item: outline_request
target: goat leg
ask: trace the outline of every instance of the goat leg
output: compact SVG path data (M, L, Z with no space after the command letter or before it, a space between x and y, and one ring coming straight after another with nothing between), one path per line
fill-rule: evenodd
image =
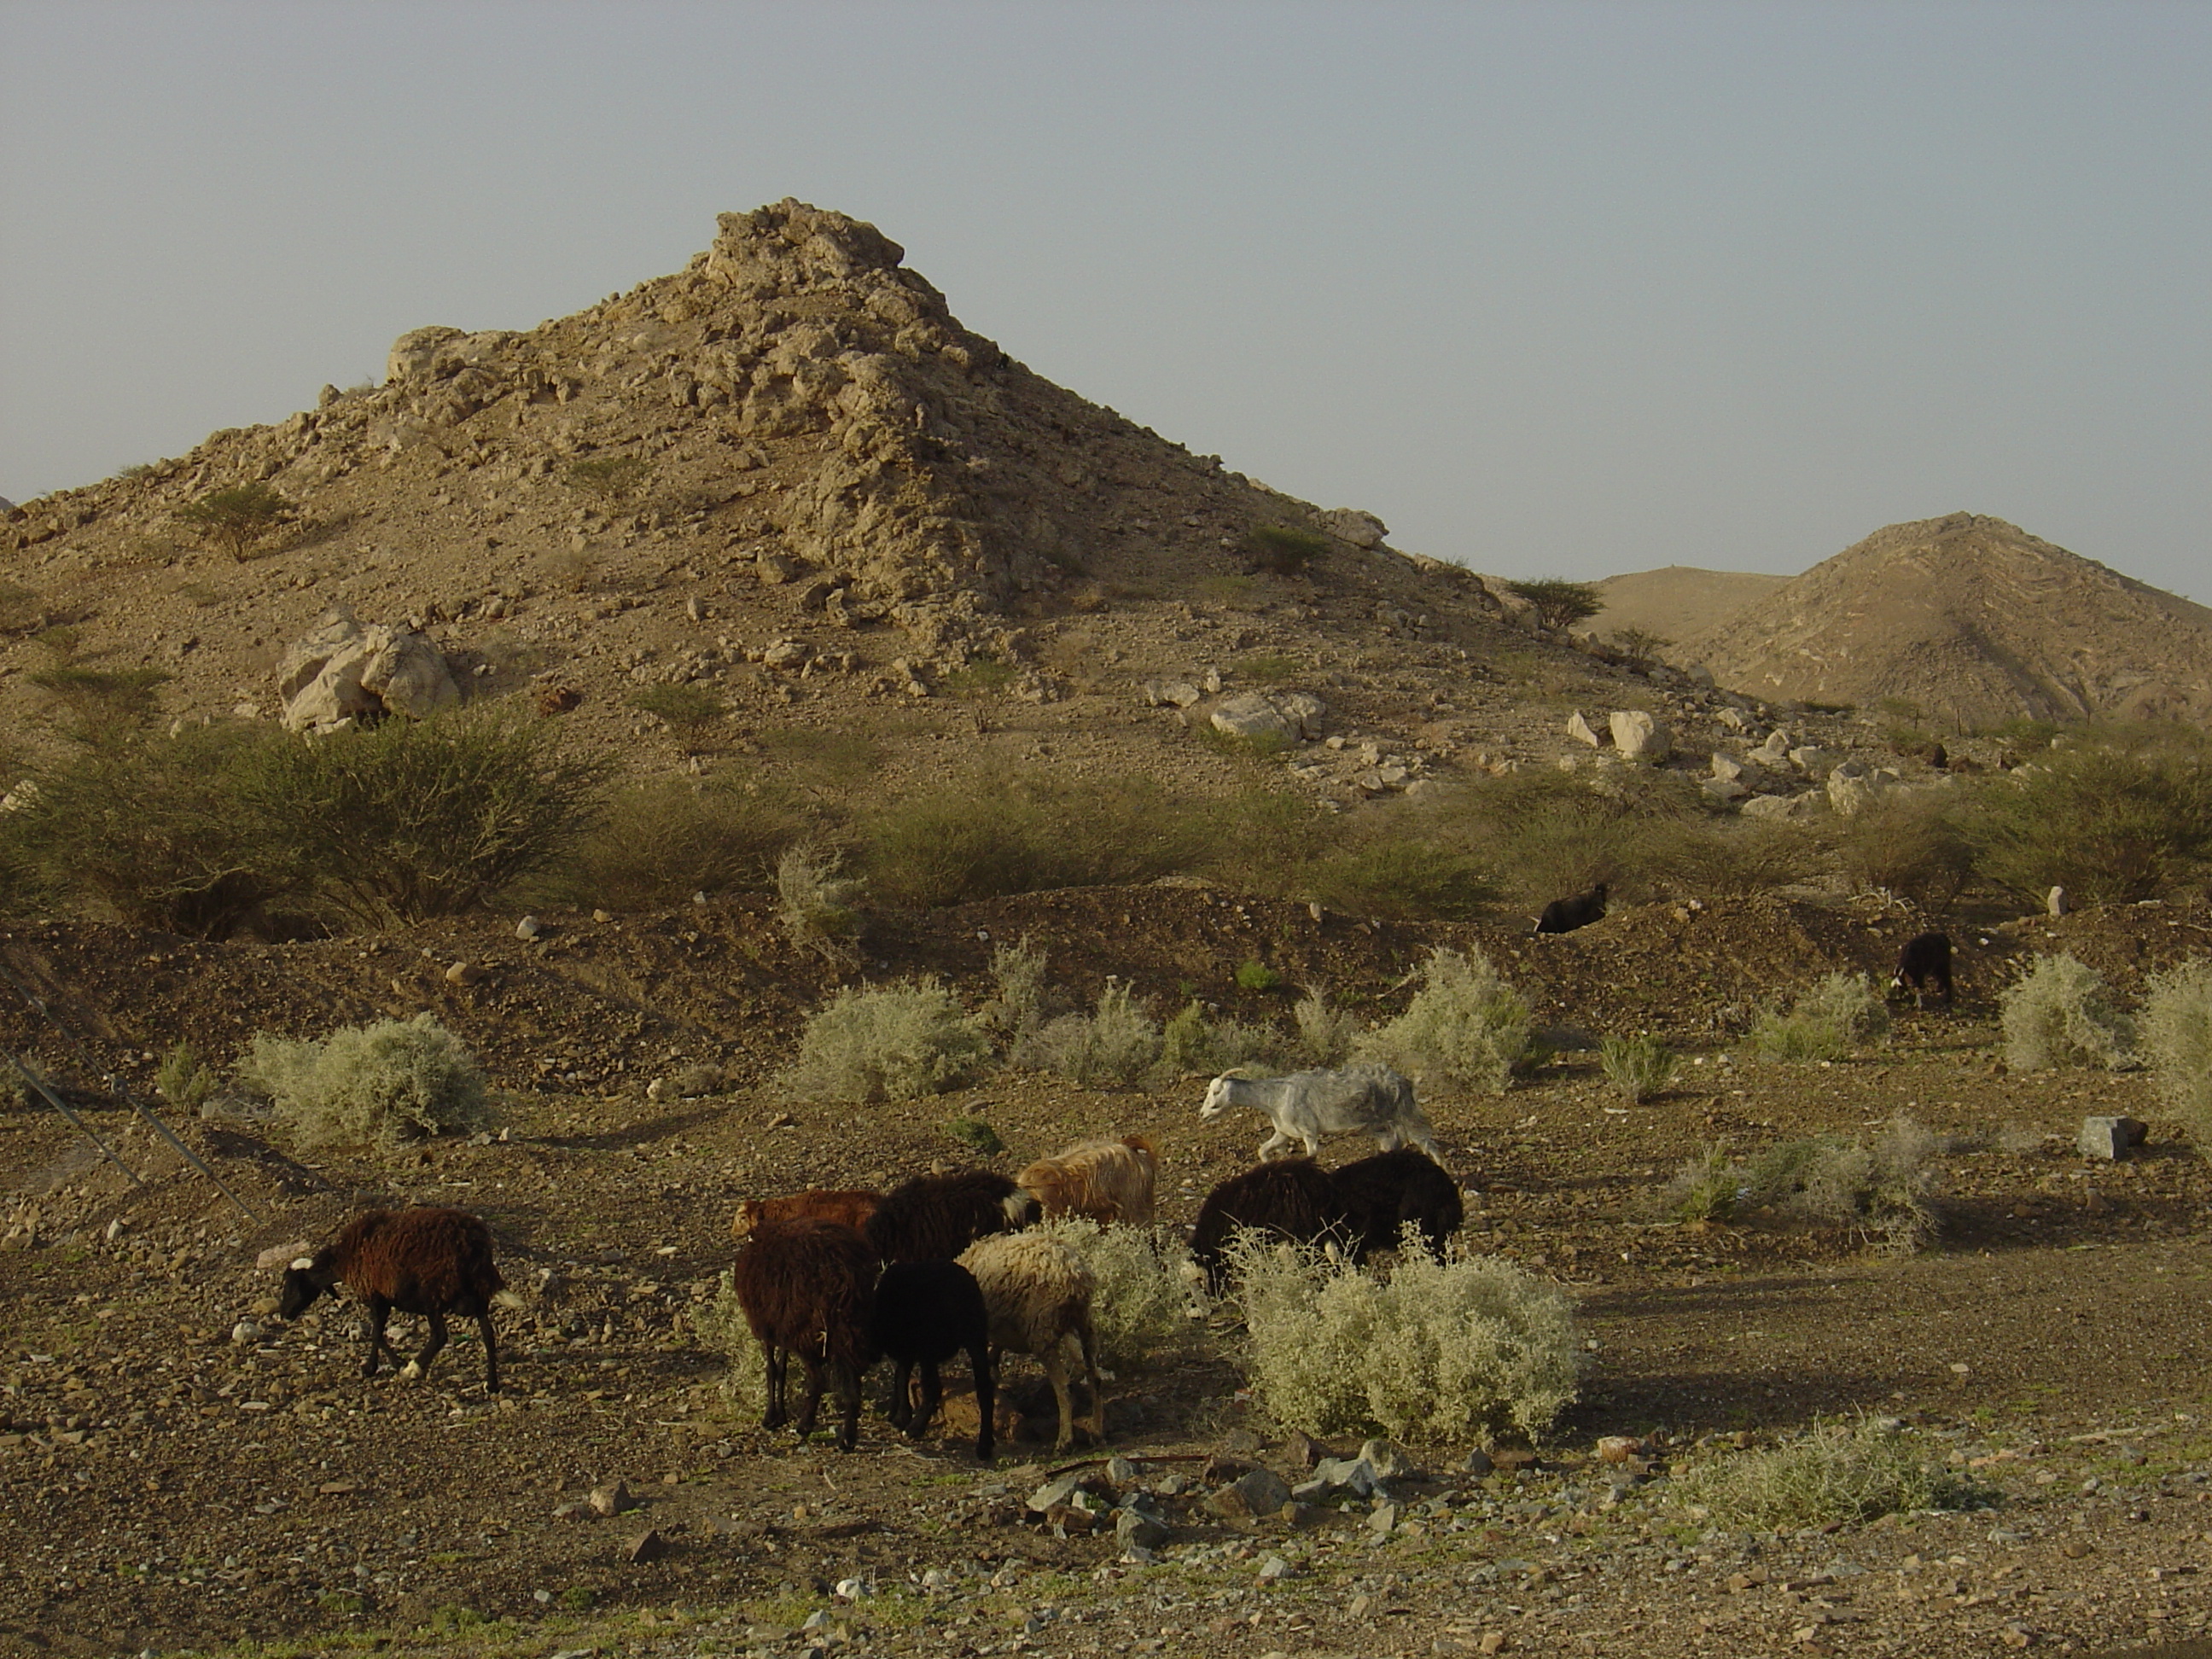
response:
M967 1349L979 1422L976 1454L979 1462L988 1462L992 1459L994 1445L995 1382L994 1362L987 1344Z
M363 1378L374 1376L378 1370L380 1353L389 1358L396 1369L400 1364L397 1355L390 1347L386 1336L386 1325L392 1310L391 1304L381 1297L371 1296L368 1300L368 1353L362 1371Z
M830 1368L841 1410L840 1423L835 1443L841 1452L850 1453L856 1449L858 1422L862 1392L860 1375L857 1367L848 1360L841 1358L831 1361Z
M821 1400L825 1389L826 1381L823 1360L811 1349L797 1351L805 1375L805 1395L794 1425L799 1437L803 1441L811 1433L815 1425Z
M500 1391L497 1352L490 1313L487 1310L476 1315L483 1346L485 1357L487 1394L496 1394Z
M941 1403L942 1391L939 1364L934 1359L927 1359L921 1363L921 1395L919 1402L913 1409L910 1421L903 1426L911 1438L919 1440L925 1435Z
M1095 1332L1086 1317L1076 1332L1093 1401L1091 1432L1095 1441L1103 1443L1106 1437L1105 1418L1106 1402L1097 1363Z
M767 1370L767 1403L763 1422L763 1429L774 1429L781 1425L787 1419L786 1395L787 1355L781 1346L764 1340L762 1343Z
M894 1362L891 1385L884 1401L884 1416L896 1427L903 1430L908 1427L912 1419L912 1405L909 1390L913 1362L910 1358L902 1358Z
M429 1336L422 1352L400 1371L401 1380L411 1382L425 1377L432 1363L449 1339L442 1313L433 1311L427 1316L429 1326Z

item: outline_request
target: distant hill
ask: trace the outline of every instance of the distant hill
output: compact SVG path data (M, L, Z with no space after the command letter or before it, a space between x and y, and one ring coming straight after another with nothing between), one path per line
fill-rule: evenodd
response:
M1983 726L2022 716L2063 719L2172 715L2201 718L2212 711L2212 611L2129 578L1994 518L1961 513L1886 527L1700 632L1681 640L1671 657L1704 664L1722 684L1754 696L1864 706L1896 699L1942 725Z
M1605 609L1589 621L1589 629L1604 637L1632 629L1677 642L1711 630L1785 582L1786 577L1751 573L1717 571L1675 565L1611 577L1594 584L1605 599Z

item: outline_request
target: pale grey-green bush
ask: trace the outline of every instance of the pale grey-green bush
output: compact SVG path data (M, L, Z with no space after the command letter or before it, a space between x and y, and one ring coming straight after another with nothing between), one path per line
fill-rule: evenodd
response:
M2029 969L2001 994L2000 1007L2006 1066L2016 1072L2074 1067L2119 1069L2134 1063L2134 1033L2127 1017L2118 1008L2103 978L2071 954L2035 957Z
M765 1413L767 1405L766 1363L734 1288L734 1273L727 1268L721 1271L714 1296L692 1306L687 1316L693 1331L705 1347L724 1358L726 1368L719 1382L719 1392L734 1413L754 1422Z
M1974 1491L1914 1438L1866 1425L1817 1424L1802 1440L1771 1449L1734 1453L1692 1463L1675 1474L1672 1485L1674 1502L1705 1511L1711 1520L1733 1531L1787 1531L1870 1521L1886 1514L1967 1507L1974 1501Z
M1279 1031L1270 1025L1249 1024L1224 1017L1209 1017L1203 1004L1194 1000L1167 1022L1162 1031L1159 1060L1161 1069L1170 1076L1194 1073L1216 1074L1247 1065L1271 1072L1283 1068L1291 1048Z
M1245 1372L1263 1405L1280 1422L1316 1435L1379 1429L1398 1438L1460 1438L1510 1427L1532 1435L1543 1431L1576 1396L1582 1358L1571 1300L1560 1290L1498 1258L1464 1256L1439 1260L1418 1249L1407 1249L1386 1283L1325 1252L1244 1231L1229 1247L1248 1329Z
M1132 1085L1142 1079L1158 1061L1162 1038L1160 1027L1127 985L1111 980L1099 995L1092 1014L1066 1014L1047 1023L1017 1054L1018 1060L1059 1073L1085 1088Z
M1531 1012L1525 997L1503 980L1480 950L1468 955L1441 946L1432 951L1422 970L1425 981L1403 1015L1370 1033L1357 1044L1359 1056L1392 1066L1430 1091L1452 1087L1505 1092L1515 1070L1531 1052Z
M1042 1024L1046 1003L1047 952L1024 935L1014 944L994 943L991 967L998 994L983 1010L984 1023L1000 1033L1011 1049L1032 1036Z
M1906 1252L1927 1246L1941 1228L1941 1212L1936 1200L1937 1139L1908 1115L1898 1115L1870 1141L1846 1136L1820 1136L1784 1142L1740 1162L1711 1147L1685 1164L1656 1197L1660 1214L1677 1221L1740 1220L1760 1211L1818 1224L1845 1228L1893 1251Z
M853 1102L910 1099L957 1087L977 1074L990 1060L990 1040L945 987L923 980L880 988L845 988L807 1020L798 1060L782 1079L787 1089L803 1097Z
M1352 1052L1363 1030L1358 1018L1348 1011L1331 1006L1325 988L1313 986L1295 1005L1293 1013L1304 1058L1313 1066L1331 1069L1341 1066Z
M1191 1346L1200 1334L1191 1284L1180 1269L1187 1257L1178 1236L1168 1228L1122 1225L1103 1226L1085 1218L1061 1215L1036 1230L1071 1247L1096 1279L1091 1315L1102 1363L1120 1370Z
M1761 1063L1804 1064L1843 1058L1853 1049L1887 1038L1892 1026L1883 998L1865 975L1838 972L1827 975L1795 1001L1787 1014L1770 1010L1759 1013L1745 1041L1745 1058Z
M278 1119L290 1127L302 1145L372 1144L390 1147L435 1134L473 1132L489 1125L493 1114L484 1074L461 1039L425 1012L406 1021L385 1020L365 1026L340 1028L319 1042L258 1035L237 1067L241 1081L269 1098Z
M779 919L788 938L796 945L834 962L850 963L858 956L855 942L861 927L857 907L862 884L843 874L842 856L813 842L799 842L785 849L777 861L776 878Z
M2151 978L2138 1018L2141 1043L2160 1091L2201 1150L2212 1151L2212 962L2197 957Z
M1601 1067L1607 1080L1632 1103L1639 1103L1664 1089L1675 1071L1678 1056L1655 1036L1642 1034L1631 1037L1604 1036L1600 1040Z

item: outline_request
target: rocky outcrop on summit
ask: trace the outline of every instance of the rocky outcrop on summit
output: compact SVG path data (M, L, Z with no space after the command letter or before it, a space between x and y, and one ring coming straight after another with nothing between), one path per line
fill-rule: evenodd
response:
M1889 526L1785 584L1668 654L1704 664L1723 685L1756 697L1869 707L1893 699L1942 726L1991 725L2021 716L2051 719L2173 715L2200 718L2212 712L2212 611L2109 570L1995 518L1964 514Z

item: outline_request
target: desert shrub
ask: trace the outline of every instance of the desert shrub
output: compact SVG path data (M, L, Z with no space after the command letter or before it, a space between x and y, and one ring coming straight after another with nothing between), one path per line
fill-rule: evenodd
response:
M599 817L606 763L561 753L556 728L491 708L459 710L420 721L386 720L371 726L257 745L240 793L265 823L280 827L318 904L338 916L373 927L410 923L474 909L567 853Z
M306 878L288 829L258 809L246 789L264 748L288 741L270 732L238 726L189 725L112 749L93 747L32 774L16 810L0 814L0 863L24 894L189 937L226 939L266 903L293 890Z
M1209 1016L1204 1005L1194 999L1163 1026L1158 1061L1161 1070L1170 1075L1215 1074L1247 1065L1273 1071L1285 1058L1286 1050L1281 1035L1272 1027Z
M220 1079L189 1042L179 1042L163 1057L156 1073L156 1086L162 1098L180 1112L195 1113L216 1091Z
M1311 671L1299 657L1280 653L1255 653L1239 657L1236 663L1237 672L1243 678L1255 684L1283 684L1299 679Z
M1626 665L1639 672L1646 672L1661 660L1662 653L1676 641L1641 628L1629 627L1616 629L1608 638L1609 647Z
M797 1061L782 1080L788 1091L809 1097L862 1103L881 1099L908 1100L960 1085L981 1072L992 1053L989 1040L945 988L932 981L911 981L885 988L844 988L807 1020Z
M0 578L0 635L28 633L37 629L44 621L46 614L45 604L37 591Z
M2134 1034L2127 1017L2116 1006L2103 977L2071 954L2034 957L2028 969L2002 994L1999 1005L2006 1066L2015 1072L2075 1067L2121 1068L2133 1063Z
M991 970L997 994L982 1009L981 1018L987 1026L999 1033L1010 1050L1029 1039L1042 1024L1047 1002L1048 953L1024 934L1015 944L994 943Z
M1197 866L1213 848L1214 833L1200 807L1175 801L1151 781L1124 776L1103 781L984 772L948 787L894 801L860 818L854 829L873 890L896 902L933 907L1064 886L1133 884Z
M90 749L112 750L121 748L145 733L160 711L158 688L172 678L165 672L150 669L100 670L67 664L28 673L26 681L46 695L61 715L61 732L71 741Z
M1316 902L1353 915L1401 921L1468 921L1495 900L1497 890L1480 860L1468 850L1437 841L1391 835L1326 855L1301 872L1299 886Z
M1655 1036L1642 1034L1631 1037L1604 1036L1600 1040L1601 1066L1605 1077L1627 1101L1638 1104L1664 1089L1674 1073L1678 1056Z
M319 1042L257 1035L237 1067L242 1082L269 1098L277 1116L291 1127L302 1145L338 1144L392 1146L432 1135L469 1133L487 1127L493 1116L484 1075L472 1054L459 1037L427 1012L408 1020L384 1020L365 1026L338 1028Z
M2063 885L2077 902L2125 902L2155 896L2200 870L2212 856L2212 759L2176 732L2132 743L2123 737L2094 739L2050 752L2021 774L1992 781L1979 790L1961 825L1983 875L2014 893L2038 902L2052 884Z
M1761 1211L1812 1224L1840 1227L1899 1253L1923 1249L1940 1230L1941 1215L1935 1199L1936 1138L1911 1117L1899 1114L1869 1141L1838 1135L1785 1141L1739 1163L1712 1147L1685 1164L1657 1195L1657 1209L1664 1218L1679 1221L1738 1220Z
M1161 1029L1127 985L1110 980L1101 993L1091 1014L1066 1014L1046 1024L1017 1055L1023 1062L1059 1073L1086 1089L1128 1085L1140 1080L1159 1060Z
M642 488L651 471L651 464L645 457L631 454L586 458L572 462L562 474L568 485L609 507L629 499Z
M966 698L987 696L1002 692L1019 678L1019 671L1014 665L990 657L976 657L943 678L939 689L946 695Z
M545 868L515 890L526 903L581 908L647 909L678 903L702 891L712 895L768 887L779 854L799 834L800 818L779 796L714 782L657 777L629 782L610 796L605 814L557 863Z
M1974 850L1960 826L1960 804L1947 793L1892 791L1873 806L1842 822L1837 848L1843 870L1857 888L1882 890L1905 899L1927 914L1940 916L1948 910L1974 877Z
M863 884L842 873L842 855L810 841L787 847L778 860L775 876L779 921L793 944L835 962L849 962L857 956L854 944L862 926L857 907Z
M1529 771L1479 782L1464 792L1463 830L1470 855L1498 875L1510 894L1534 913L1550 900L1583 891L1601 881L1612 886L1616 901L1662 873L1662 861L1650 851L1661 824L1705 811L1693 787L1677 775L1641 769L1617 769L1604 778L1619 793L1601 793L1577 775Z
M1294 1005L1293 1014L1304 1057L1315 1066L1338 1067L1351 1055L1364 1030L1357 1018L1348 1011L1331 1006L1325 988L1313 987Z
M1327 536L1310 530L1279 525L1255 526L1242 540L1243 551L1255 567L1278 574L1292 574L1304 569L1310 562L1328 553L1332 544Z
M1692 1463L1674 1474L1674 1501L1705 1510L1715 1522L1733 1531L1793 1531L1872 1521L1886 1514L1971 1507L1978 1498L1973 1488L1905 1435L1863 1423L1855 1426L1817 1422L1803 1439L1772 1449L1735 1453Z
M1424 983L1402 1015L1367 1034L1357 1046L1361 1055L1393 1066L1428 1088L1438 1085L1505 1092L1515 1070L1531 1052L1531 1012L1527 999L1501 979L1492 964L1479 950L1468 956L1441 946L1433 950L1421 969Z
M1279 972L1256 958L1249 958L1240 963L1234 972L1234 981L1240 989L1258 994L1269 994L1281 988L1285 981Z
M204 543L241 562L251 557L252 550L295 517L294 506L279 492L265 483L254 482L216 490L179 509L175 516L198 533Z
M946 1138L984 1158L995 1157L1006 1151L1006 1142L986 1120L963 1115L950 1120L941 1127Z
M1806 1064L1843 1058L1855 1048L1887 1037L1891 1023L1883 999L1866 975L1832 973L1797 999L1786 1014L1769 1008L1757 1016L1742 1049L1747 1059L1761 1063Z
M2151 978L2137 1020L2142 1052L2150 1065L2160 1091L2202 1150L2212 1152L2212 962L2197 957Z
M1744 896L1804 880L1814 867L1819 851L1808 835L1796 826L1740 818L1705 821L1684 820L1648 827L1645 853L1651 867L1676 892L1703 896Z
M1555 578L1509 581L1509 590L1534 606L1540 625L1547 629L1561 629L1593 616L1604 609L1604 599L1594 585Z
M1038 1231L1068 1245L1083 1261L1096 1279L1091 1312L1101 1362L1118 1370L1190 1346L1195 1335L1191 1285L1181 1270L1185 1257L1178 1234L1170 1228L1122 1225L1104 1226L1083 1217L1062 1216L1044 1223Z
M1465 1256L1440 1261L1419 1249L1407 1249L1387 1284L1324 1252L1243 1232L1230 1248L1248 1331L1245 1374L1268 1411L1282 1423L1317 1436L1378 1427L1395 1438L1458 1438L1510 1427L1531 1434L1541 1432L1576 1396L1581 1358L1571 1298L1501 1259Z
M647 686L631 694L628 700L629 706L659 720L679 736L688 750L697 749L709 729L726 716L729 707L720 696L707 686L685 683Z

